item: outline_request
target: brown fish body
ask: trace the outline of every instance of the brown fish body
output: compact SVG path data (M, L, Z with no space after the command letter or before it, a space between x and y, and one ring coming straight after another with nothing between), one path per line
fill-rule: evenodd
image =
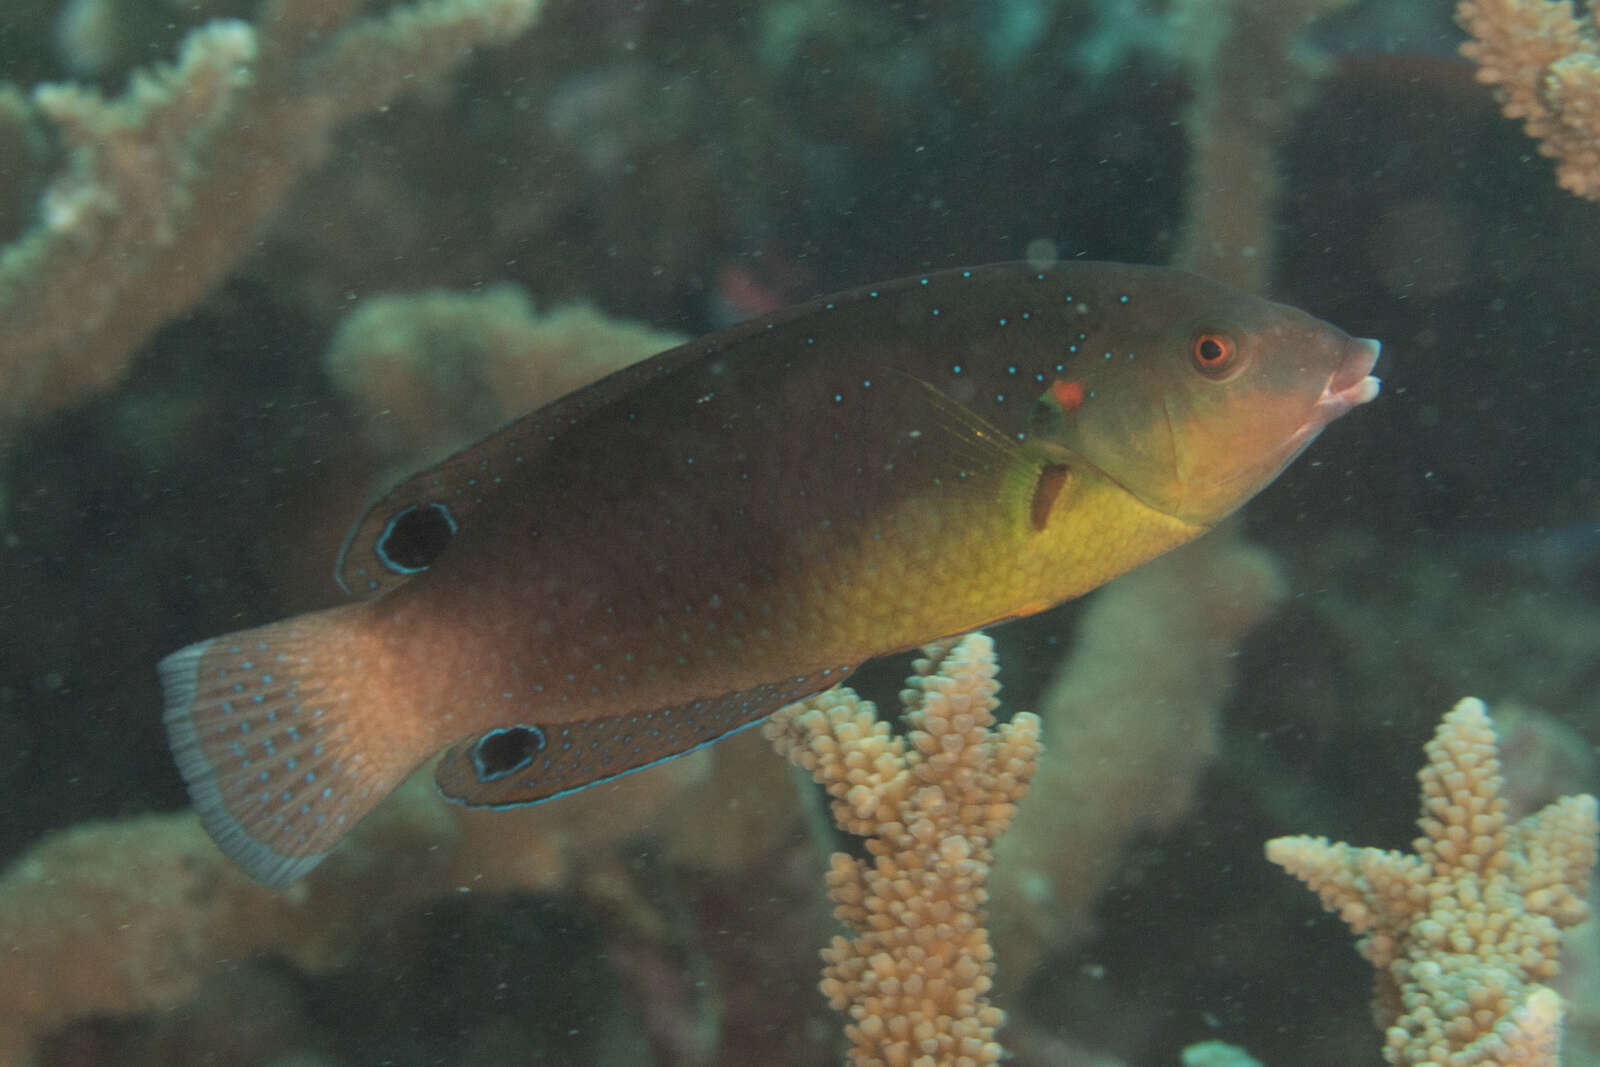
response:
M505 719L497 694L515 689L530 712L549 722L620 715L855 663L1069 599L1204 530L1131 500L1092 468L1073 471L1039 522L1031 515L1037 472L1006 470L1039 393L1071 360L1049 357L1039 338L1061 336L1047 300L1002 300L986 317L1016 320L1016 340L1002 344L971 308L965 316L908 292L881 291L832 321L802 316L715 347L700 342L703 357L588 415L579 431L542 443L538 423L525 427L539 455L504 492L522 500L461 529L433 565L374 606L370 626L448 683L420 709L426 719L467 697L460 679L473 678L485 716L467 729L485 729ZM932 424L977 395L1002 442L960 426L969 454L951 461L951 428ZM870 336L874 299L897 304L887 339ZM937 380L950 400L946 411L928 393Z
M852 291L680 347L527 417L389 493L351 536L340 577L380 595L364 604L193 647L164 665L179 760L218 839L265 881L285 881L303 871L379 795L430 753L460 740L437 772L445 793L475 803L518 803L553 795L692 747L840 679L860 661L1073 598L1203 531L1273 477L1331 416L1376 391L1366 376L1376 350L1302 314L1175 271L1086 263L1042 271L1007 266L936 275ZM292 718L311 706L336 720L353 760L333 761L305 787L228 792L225 764L241 741L223 743L229 716L212 716L216 740L187 722L259 671L238 664L261 634L260 649L306 680L294 691L274 676L263 699ZM1228 358L1267 363L1250 382L1213 372L1198 353L1219 337Z

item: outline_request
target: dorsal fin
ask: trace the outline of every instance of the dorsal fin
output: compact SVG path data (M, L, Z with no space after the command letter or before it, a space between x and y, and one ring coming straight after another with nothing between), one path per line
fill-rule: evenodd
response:
M892 283L862 287L753 319L633 364L505 425L482 440L409 477L374 501L347 535L336 563L335 579L350 595L372 599L428 568L458 529L472 522L473 513L498 495L520 467L531 467L551 442L620 398L682 368L734 348L748 337L776 329L813 314L926 283L926 278L908 278ZM920 383L936 406L949 412L951 428L962 427L987 451L993 443L994 428L927 383ZM1002 449L1017 444L1001 435L998 442Z
M427 568L459 527L472 519L473 513L496 495L519 467L534 463L547 446L594 411L709 351L705 340L669 350L615 372L507 424L486 437L402 481L374 501L347 534L336 563L335 579L348 594L366 599L380 595Z

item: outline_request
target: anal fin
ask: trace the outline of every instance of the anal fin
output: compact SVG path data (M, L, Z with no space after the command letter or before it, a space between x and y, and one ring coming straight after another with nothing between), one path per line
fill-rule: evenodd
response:
M471 807L510 807L552 799L686 753L761 720L780 707L843 681L854 667L845 667L673 706L602 719L553 724L509 723L460 742L448 749L436 767L436 784L446 798Z

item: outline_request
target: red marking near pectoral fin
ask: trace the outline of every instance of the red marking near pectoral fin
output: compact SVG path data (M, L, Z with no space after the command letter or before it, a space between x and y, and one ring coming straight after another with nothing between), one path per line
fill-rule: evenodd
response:
M1081 381L1057 379L1050 386L1048 391L1052 399L1066 412L1076 412L1083 404L1085 397L1085 391Z

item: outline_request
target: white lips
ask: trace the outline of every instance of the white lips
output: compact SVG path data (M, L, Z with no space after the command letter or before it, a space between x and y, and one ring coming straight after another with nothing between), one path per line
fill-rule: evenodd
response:
M1380 356L1381 343L1372 339L1359 338L1355 340L1361 348L1358 353L1347 359L1345 365L1330 376L1321 396L1315 406L1318 418L1323 425L1354 407L1371 401L1380 394L1381 381L1369 373Z

